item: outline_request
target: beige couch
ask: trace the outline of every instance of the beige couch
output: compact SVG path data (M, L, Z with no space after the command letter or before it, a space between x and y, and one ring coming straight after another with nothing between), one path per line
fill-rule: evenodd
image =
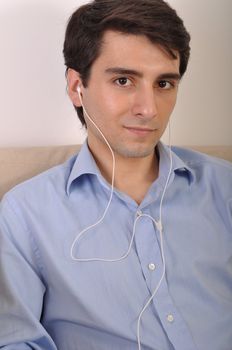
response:
M80 147L80 145L72 145L68 146L40 147L16 148L4 148L0 149L0 200L4 193L17 184L49 168L65 161L69 157L76 153ZM232 162L232 146L211 146L205 147L190 147L192 148L208 154L228 160Z

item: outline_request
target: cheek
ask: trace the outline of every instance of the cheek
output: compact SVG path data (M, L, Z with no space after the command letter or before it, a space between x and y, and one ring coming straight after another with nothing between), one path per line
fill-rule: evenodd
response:
M172 112L174 108L176 103L176 99L177 95L176 94L172 94L168 96L166 96L166 98L162 100L160 105L162 110L162 114L166 117L168 118Z
M117 116L123 115L125 111L129 108L130 103L129 101L129 97L124 93L125 94L114 92L116 91L111 92L109 89L107 93L102 98L102 109L103 107L106 112L108 112L109 116L113 118Z
M101 91L96 90L94 94L93 94L91 99L88 100L91 101L91 109L92 113L97 114L99 118L106 119L110 119L116 114L119 109L120 111L120 102L121 100L117 98L118 97L112 94L108 91L110 90L106 91L102 89L98 89Z
M115 124L115 120L118 120L117 115L115 111L115 106L113 102L113 101L106 99L96 99L94 98L91 102L91 104L88 103L88 111L91 118L105 135L112 132L112 129ZM95 128L92 123L87 120L86 120L89 130L93 130L93 132Z

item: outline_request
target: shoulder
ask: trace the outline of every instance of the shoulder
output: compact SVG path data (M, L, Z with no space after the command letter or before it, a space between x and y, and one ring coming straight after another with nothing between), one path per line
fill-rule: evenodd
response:
M194 169L198 169L211 168L215 170L218 169L218 170L227 172L231 173L232 171L232 163L223 159L212 156L198 151L181 147L173 146L172 149L173 152L186 163L189 167L193 167Z
M223 159L215 157L193 150L174 146L176 147L172 147L173 152L186 164L194 176L196 181L196 184L203 183L213 188L220 188L221 193L228 191L232 196L232 163Z

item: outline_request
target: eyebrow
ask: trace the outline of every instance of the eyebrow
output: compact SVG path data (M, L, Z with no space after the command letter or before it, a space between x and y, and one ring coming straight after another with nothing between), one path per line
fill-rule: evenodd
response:
M128 75L132 75L140 78L144 75L140 72L136 70L119 67L112 67L107 69L104 71L108 74L113 74ZM157 79L158 80L163 80L168 79L177 80L177 81L181 80L181 75L178 73L168 72L166 73L160 74Z
M181 80L181 75L178 73L163 73L165 74L161 74L158 78L160 80L170 79L178 81Z
M113 68L109 68L105 70L106 73L113 74L117 74L124 75L122 74L129 75L133 75L138 77L142 77L144 75L140 72L132 69L123 68L119 67L111 67Z

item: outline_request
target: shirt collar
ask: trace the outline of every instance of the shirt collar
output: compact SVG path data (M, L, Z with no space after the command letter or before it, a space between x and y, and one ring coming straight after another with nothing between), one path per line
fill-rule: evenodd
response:
M72 183L80 177L85 174L92 174L102 178L102 176L98 167L88 147L87 140L83 144L80 151L77 156L69 176L66 189L68 195L70 194ZM173 165L172 168L173 173L178 175L187 176L190 183L194 181L195 177L192 169L188 166L186 164L175 152L171 151L172 153L172 161ZM161 142L157 144L159 155L159 176L166 176L170 162L170 154L169 147L165 145Z
M171 147L172 165L172 171L173 175L177 175L184 176L188 178L190 184L195 181L195 174L193 170L181 159ZM170 163L170 151L169 146L166 145L161 142L159 142L157 146L158 146L159 156L160 156L159 167L159 175L163 175L167 174L167 168L169 167Z
M94 175L101 176L100 170L99 169L90 151L86 140L83 144L77 156L73 166L71 170L70 175L68 179L66 190L68 195L70 194L71 187L74 181L81 177L82 175L87 174L92 174Z

